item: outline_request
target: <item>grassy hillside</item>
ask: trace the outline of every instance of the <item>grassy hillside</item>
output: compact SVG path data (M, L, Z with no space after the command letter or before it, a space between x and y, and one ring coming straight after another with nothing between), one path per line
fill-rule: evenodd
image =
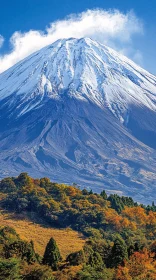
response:
M36 222L38 219L34 213L32 213L29 215L25 213L21 214L10 213L0 210L0 226L8 226L16 230L19 235L21 239L28 241L33 241L34 243L35 250L39 255L43 256L46 245L50 238L53 237L56 241L60 250L62 257L65 259L69 254L82 249L85 243L85 239L82 234L69 228L65 229L60 229L52 228L46 224L44 222L42 219L39 220L40 224Z
M17 177L4 178L0 183L0 280L80 280L156 280L156 207L153 201L151 206L138 205L129 197L121 197L115 194L108 196L104 190L99 194L84 190L71 186L51 182L48 178L34 179L24 172Z

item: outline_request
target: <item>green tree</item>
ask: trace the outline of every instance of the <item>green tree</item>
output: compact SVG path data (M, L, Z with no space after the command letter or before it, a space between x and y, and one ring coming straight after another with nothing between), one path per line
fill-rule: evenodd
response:
M6 178L0 181L0 191L4 193L8 193L12 192L16 190L16 186L12 179L13 178Z
M41 178L40 181L40 187L44 188L48 187L48 186L50 183L50 179L45 177L43 178Z
M33 178L29 177L27 173L21 173L14 181L17 187L19 188L25 186L30 186L31 185L33 180L31 179Z
M124 208L124 203L122 201L121 197L116 194L111 194L108 198L108 202L109 200L111 204L111 208L115 209L118 213L122 213L121 212Z
M90 255L89 260L89 262L88 262L90 266L96 268L94 269L101 270L104 266L104 264L102 258L98 252L94 252Z
M20 274L19 261L18 260L13 258L14 259L5 260L7 259L0 259L0 280L17 280L22 278L20 278Z
M25 241L19 240L17 241L16 241L7 245L7 243L4 248L5 253L5 257L8 258L17 257L23 260L24 260L29 263L33 263L37 261L37 260L33 244L31 241L30 243Z
M105 200L107 200L107 195L105 191L106 190L103 190L100 195L101 195L101 197Z
M77 252L72 253L69 255L67 257L66 261L70 263L70 265L76 266L82 264L86 263L85 262L85 258L84 251L82 250Z
M46 247L45 252L43 258L43 264L50 266L51 266L52 269L57 270L58 264L58 262L62 260L62 258L58 247L55 240L52 238L51 238L48 243Z
M123 265L124 261L128 259L128 256L127 247L124 240L123 240L120 236L115 239L114 244L112 248L111 257L110 261L111 265L109 266L114 267L118 267L118 265Z

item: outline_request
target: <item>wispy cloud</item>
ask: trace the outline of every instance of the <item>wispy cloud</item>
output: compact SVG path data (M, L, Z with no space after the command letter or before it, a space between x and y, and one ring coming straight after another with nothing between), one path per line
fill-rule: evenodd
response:
M121 48L126 48L126 45L131 44L132 46L133 38L133 34L141 34L143 31L143 26L141 21L136 17L134 13L130 11L126 15L117 10L110 10L106 11L97 9L98 10L89 10L80 14L74 14L67 17L66 19L53 22L43 31L31 30L25 33L15 32L10 39L11 47L11 52L0 57L0 72L2 72L30 54L55 41L61 38L66 38L73 37L77 38L84 37L90 37L103 43L107 45L112 46L118 50Z
M4 42L4 38L1 34L0 36L0 49L3 45Z

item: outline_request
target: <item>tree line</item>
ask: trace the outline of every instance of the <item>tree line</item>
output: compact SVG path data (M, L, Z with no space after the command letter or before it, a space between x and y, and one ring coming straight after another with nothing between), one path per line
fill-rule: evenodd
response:
M35 251L33 242L27 242L22 240L13 229L5 227L0 229L0 279L49 280L55 279L58 280L88 280L92 279L103 280L152 280L156 279L156 208L154 203L150 206L139 205L129 197L121 197L116 194L108 196L104 190L99 195L90 190L81 190L75 186L69 186L62 184L53 183L48 178L34 179L30 177L27 173L23 173L16 177L12 177L6 178L0 181L0 191L1 195L0 206L5 209L19 213L24 212L35 212L45 220L51 226L62 228L70 227L83 233L87 238L84 246L81 251L70 254L66 259L62 259L59 249L52 236L47 245L43 256L39 256Z

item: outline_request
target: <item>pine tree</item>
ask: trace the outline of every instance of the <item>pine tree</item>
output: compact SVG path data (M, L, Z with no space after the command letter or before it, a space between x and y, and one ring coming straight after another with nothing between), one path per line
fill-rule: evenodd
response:
M58 247L55 240L52 238L51 238L48 243L46 247L45 252L43 258L43 264L50 266L51 266L52 269L57 270L59 260L60 262L62 258Z
M125 259L126 261L128 258L127 246L126 246L125 242L121 237L117 237L115 240L114 244L112 248L111 257L111 265L112 267L116 267L120 265L123 265Z
M108 198L106 193L105 190L103 190L100 195L101 195L101 196L104 200L108 200L106 199Z

